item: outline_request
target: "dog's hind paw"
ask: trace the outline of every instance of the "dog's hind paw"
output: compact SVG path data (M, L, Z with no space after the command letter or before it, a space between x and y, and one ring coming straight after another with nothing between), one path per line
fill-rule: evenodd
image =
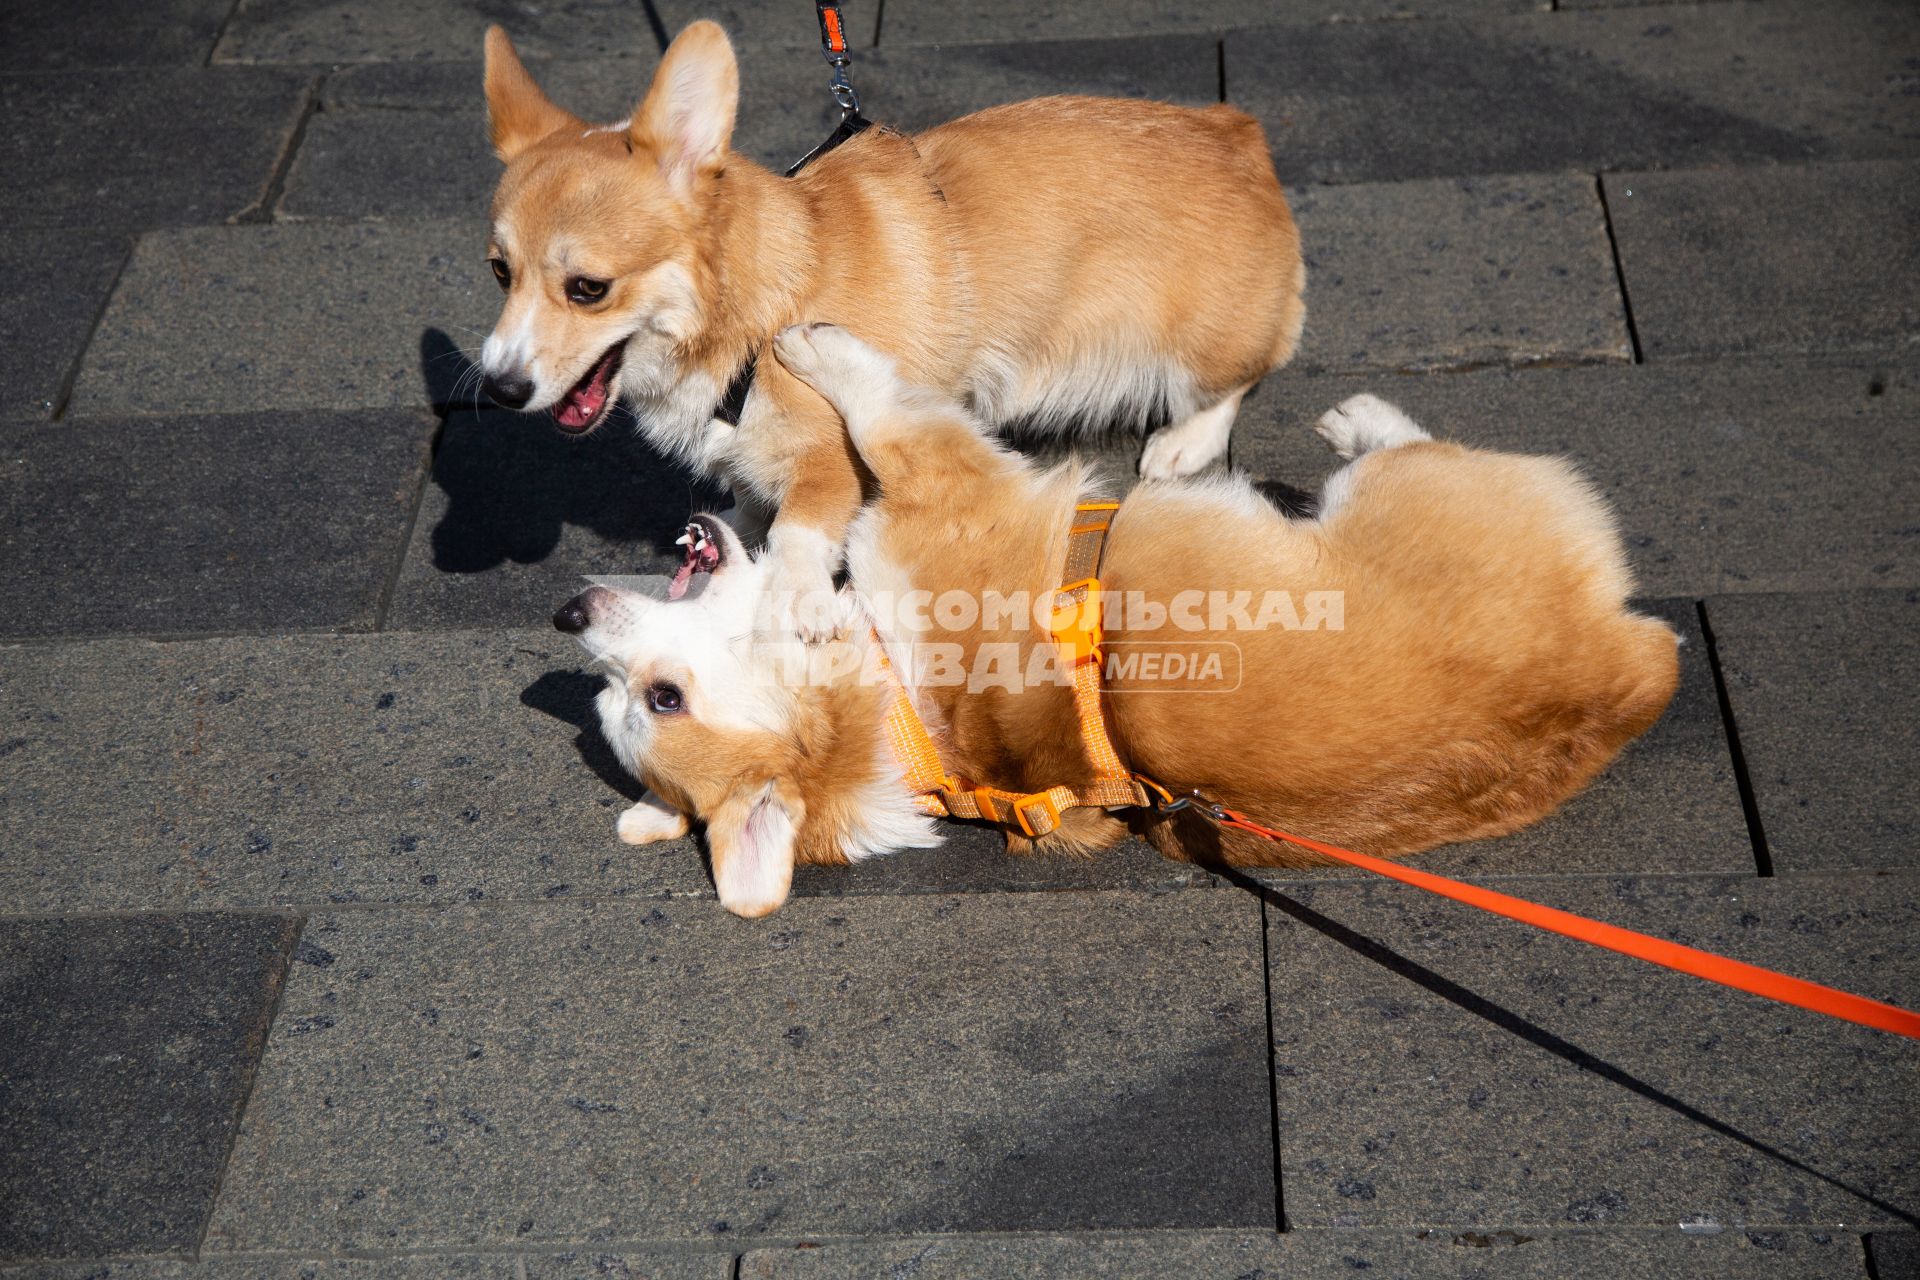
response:
M1351 460L1371 451L1432 439L1429 435L1397 407L1370 393L1361 393L1345 400L1322 416L1314 428L1316 432L1342 459Z

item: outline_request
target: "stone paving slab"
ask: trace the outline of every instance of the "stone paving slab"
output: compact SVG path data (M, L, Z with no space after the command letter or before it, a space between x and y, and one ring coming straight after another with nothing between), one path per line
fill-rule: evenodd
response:
M197 1245L263 1045L299 923L293 916L204 914L0 921L0 1098L0 1260L185 1250Z
M1723 352L1857 351L1887 354L1920 347L1920 161L1880 161L1771 168L1607 175L1606 188L1623 274L1642 348L1648 360Z
M1895 1277L1907 1280L1920 1276L1920 1234L1910 1231L1876 1232L1867 1238L1868 1251L1872 1261L1872 1267L1869 1274L1877 1280L1890 1280Z
M623 417L583 438L563 435L541 416L487 410L453 412L447 419L387 620L392 629L436 629L461 626L538 626L593 576L670 576L684 556L674 544L692 512L727 510L732 501L713 485L655 453ZM1122 440L1110 449L1082 453L1120 485L1133 475L1138 442ZM1062 456L1043 447L1034 450L1045 458ZM664 591L664 579L650 589Z
M1920 801L1912 785L1920 760L1920 591L1896 591L1713 598L1707 608L1773 867L1782 872L1920 868Z
M526 1270L515 1280L596 1280L604 1276L628 1280L735 1280L735 1258L728 1252L701 1253L679 1250L624 1247L608 1251L592 1247L549 1254L519 1254Z
M364 109L382 109L415 112L459 112L483 123L485 114L481 41L477 38L451 61L358 64L341 67L327 76L318 97L323 114ZM528 69L552 100L586 119L598 122L615 120L629 113L644 94L658 60L655 48L650 44L625 56L601 58L538 58L520 51ZM768 60L769 69L786 64L793 55L784 53Z
M231 0L92 0L84 5L9 4L0 9L0 66L11 71L37 71L78 68L158 65L203 66L231 6Z
M314 78L304 70L262 69L121 68L0 77L0 109L9 123L0 140L0 169L13 178L0 186L0 224L10 228L60 226L134 229L227 221L259 205L305 106Z
M390 625L403 629L485 626L531 627L543 625L557 607L586 586L588 575L663 575L658 591L685 556L674 543L693 512L731 507L725 494L652 450L624 415L583 438L563 435L547 417L488 410L455 412L446 422L395 594Z
M1283 181L1345 182L1574 169L1587 170L1920 154L1920 115L1908 90L1920 47L1920 19L1911 5L1860 0L1803 0L1797 3L1676 5L1585 14L1555 13L1479 18L1451 10L1459 21L1331 24L1229 32L1224 45L1225 95L1266 124Z
M1534 0L1279 0L1253 7L1240 0L1189 0L1171 5L1147 0L982 0L966 4L942 3L938 0L886 0L881 39L884 48L901 45L1191 33L1214 34L1231 27L1260 23L1304 23L1432 16L1455 18L1467 14L1507 14L1545 6Z
M127 641L0 649L0 750L0 912L339 902L456 902L476 899L710 892L704 863L689 844L636 850L613 838L614 819L639 789L620 773L596 732L582 733L600 679L579 674L573 642L551 631L200 641L159 645Z
M1643 595L1699 596L1723 593L1920 585L1920 548L1913 537L1909 471L1899 465L1920 422L1920 367L1783 359L1694 365L1478 372L1443 378L1316 378L1285 372L1266 380L1244 407L1233 444L1234 465L1256 477L1315 489L1336 461L1310 430L1318 416L1353 393L1371 391L1399 404L1438 436L1485 447L1564 454L1597 484L1617 510Z
M289 174L279 212L289 218L459 216L484 220L502 168L486 140L481 63L371 64L349 68L329 78L322 98L328 109L313 118ZM823 89L825 64L812 49L741 50L742 99L734 148L757 162L782 170L824 138L838 120L838 110ZM650 84L655 62L650 46L635 58L529 61L531 72L553 100L586 119L611 122L629 114Z
M1920 1120L1909 1101L1920 1088L1920 1062L1898 1038L1727 990L1390 884L1286 887L1268 908L1274 1046L1287 1222L1295 1227L1381 1227L1431 1223L1458 1229L1657 1226L1710 1221L1726 1228L1900 1225L1920 1209ZM1537 901L1911 1007L1920 991L1920 903L1900 886L1831 877L1796 879L1664 877L1607 881L1545 878L1515 891Z
M136 247L83 362L71 405L74 414L221 412L297 408L430 407L472 392L454 385L464 362L448 354L456 348L477 349L497 317L500 291L485 265L485 222L476 219L386 224L194 228L144 235Z
M1665 619L1681 637L1681 684L1665 715L1582 792L1538 824L1503 838L1442 847L1417 856L1413 864L1439 874L1480 878L1517 876L1697 872L1753 873L1755 857L1725 736L1710 659L1693 602L1689 600L1638 601L1639 611ZM1350 868L1274 869L1255 874L1269 882L1328 878L1365 879L1372 873Z
M0 387L6 388L0 416L43 418L54 412L131 245L127 238L108 232L44 230L7 230L0 233Z
M1530 176L1294 189L1290 193L1307 263L1307 320L1297 366L1306 369L1428 369L1549 362L1630 361L1632 352L1597 188L1591 179L1574 175Z
M861 57L854 69L864 108L873 118L907 131L919 131L989 106L1062 93L1157 100L1201 107L1219 102L1218 46L1212 37L1176 35L1103 39L1085 38L1095 34L1084 30L1073 39L949 45L928 48L884 47Z
M548 630L99 644L0 648L0 812L0 911L75 911L166 906L254 906L712 895L703 848L691 839L636 849L616 841L614 819L640 793L605 747L591 709L602 678L582 671L573 642ZM946 844L844 869L802 868L797 897L1210 886L1213 877L1131 841L1094 859L1009 855L997 830L952 822Z
M1475 1280L1492 1275L1550 1280L1605 1274L1618 1280L1719 1280L1731 1276L1801 1280L1861 1280L1866 1275L1858 1236L1798 1231L1732 1233L1694 1239L1674 1232L1559 1232L1539 1234L1440 1231L1419 1232L1162 1233L1130 1236L1033 1236L999 1239L928 1239L831 1244L819 1248L753 1250L742 1258L739 1280L831 1280L887 1276L929 1280L1021 1280L1034 1276L1072 1276L1092 1280L1155 1280L1172 1275L1194 1280L1368 1276L1380 1280Z
M464 409L450 413L436 449L433 468L387 619L390 629L539 625L593 576L671 575L684 556L674 544L691 513L729 509L730 497L649 448L628 418L617 418L585 438L561 434L543 415ZM1140 441L1123 435L1094 448L1062 451L1056 441L1020 440L1023 450L1049 464L1076 453L1118 491L1127 488L1135 474ZM431 363L465 374L464 361L448 343L448 355L430 357Z
M143 412L464 403L473 391L458 384L456 347L473 348L493 324L498 294L481 261L482 223L458 220L340 226L319 224L179 230L142 237L83 363L74 396L74 413ZM1309 248L1309 316L1302 365L1322 367L1446 367L1491 361L1626 359L1627 340L1597 195L1587 180L1564 176L1317 190L1294 195ZM368 308L389 279L408 281L407 306Z
M0 621L0 638L329 628L372 629L401 551L424 476L433 421L427 413L293 413L6 424L0 431L0 588L10 604Z
M735 1259L731 1253L651 1249L624 1249L614 1253L588 1249L549 1253L427 1254L372 1259L304 1258L283 1255L205 1260L201 1262L136 1260L80 1264L46 1264L20 1269L0 1268L0 1275L13 1280L284 1280L290 1276L302 1280L583 1280L608 1276L631 1280L733 1280Z
M305 938L338 958L326 968L297 969L209 1229L208 1249L362 1249L401 1240L422 1248L604 1237L729 1241L761 1235L1263 1224L1275 1210L1258 905L1237 895L1110 893L794 902L769 922L738 921L705 901L338 914L311 919Z
M290 171L280 209L289 218L482 215L501 170L486 141L479 63L368 64L330 78L323 97L329 109L313 118ZM991 105L1053 93L1076 92L1206 104L1218 100L1217 49L1211 38L1176 38L1165 40L1101 40L873 51L859 59L859 84L874 117L902 130L918 130ZM775 48L747 43L740 51L742 99L734 148L758 163L781 171L824 139L838 121L838 109L824 90L824 64L813 48ZM586 118L611 120L625 116L642 95L652 74L652 58L529 64L549 96Z
M372 111L330 112L316 115L309 123L275 212L279 220L296 222L317 219L485 218L501 168L487 140L484 108L476 106L464 112ZM376 64L409 68L415 64Z
M794 895L827 897L913 893L978 893L1131 889L1162 891L1185 888L1210 888L1218 883L1212 875L1191 864L1166 859L1141 839L1131 837L1091 858L1057 854L1012 855L1007 850L1003 832L981 823L944 821L939 824L945 843L930 849L905 850L849 867L803 867L796 870Z
M474 56L488 26L498 22L508 28L518 49L531 57L604 57L659 49L643 4L599 0L562 0L538 5L489 3L485 0L411 0L404 4L365 0L240 0L213 54L216 63L284 63L307 64L450 60Z

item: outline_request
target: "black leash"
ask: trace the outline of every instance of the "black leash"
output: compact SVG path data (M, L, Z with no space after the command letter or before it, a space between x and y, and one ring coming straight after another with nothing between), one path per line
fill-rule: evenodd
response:
M850 82L847 69L851 62L839 0L814 0L820 29L823 54L832 69L829 89L843 113L839 124L825 140L793 164L785 173L791 178L812 162L871 126L872 122L861 114L858 96Z

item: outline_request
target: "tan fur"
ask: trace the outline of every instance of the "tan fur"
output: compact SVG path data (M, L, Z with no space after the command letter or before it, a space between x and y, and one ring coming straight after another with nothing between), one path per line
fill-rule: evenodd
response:
M1100 572L1107 595L1172 602L1182 593L1343 592L1338 629L1108 630L1107 646L1234 643L1244 656L1237 688L1175 691L1138 677L1107 680L1106 721L1123 761L1176 789L1194 789L1273 826L1388 857L1510 832L1543 816L1578 790L1663 712L1677 684L1676 636L1664 624L1626 609L1632 582L1606 505L1566 462L1434 442L1390 405L1357 396L1322 420L1322 434L1356 461L1327 484L1321 519L1287 518L1238 480L1141 485L1117 513ZM731 665L712 667L690 709L636 735L620 716L602 715L610 740L670 802L708 821L723 903L743 914L766 914L784 897L793 862L841 862L850 848L876 850L876 800L906 795L880 728L889 695L850 660L833 680L780 683L775 703L741 701L747 688L771 685L765 648L741 623L768 581L731 534L710 598L668 605L619 671L639 685L662 671L687 682L684 654L707 653L714 628L733 636ZM1059 581L1082 476L1074 466L1043 473L983 436L979 425L939 393L898 381L891 360L829 325L783 332L778 358L833 403L878 487L850 534L855 592L869 604L908 591L1047 595ZM1011 691L921 680L913 696L949 771L998 788L1026 791L1093 777L1068 689L1047 683ZM1289 865L1317 860L1293 847L1221 831L1196 817L1075 810L1042 847L1089 854L1138 827L1169 857L1243 865ZM741 806L758 796L793 822L786 860L741 891L720 878ZM955 643L970 661L988 643L1018 643L1020 666L1053 642L1027 618L1010 629L942 628L936 611L924 630L886 621L888 645ZM628 633L602 601L587 646L599 654L618 650ZM859 634L813 652L859 658L870 642ZM746 729L718 727L725 708L768 721Z
M1292 355L1302 324L1303 271L1297 237L1258 123L1234 110L1059 96L995 108L908 138L876 127L786 181L729 151L738 73L722 30L699 21L674 41L630 124L596 132L544 99L497 28L488 34L486 86L495 147L508 164L494 200L494 253L513 266L514 283L485 358L490 367L517 360L538 386L532 409L556 399L617 342L628 343L617 387L655 443L731 479L746 498L780 510L771 541L779 552L785 524L812 530L832 552L826 559L787 547L789 587L822 587L862 496L863 471L830 407L771 359L764 357L737 431L708 419L731 375L781 327L800 320L837 322L885 349L913 381L941 389L997 423L1038 416L1063 427L1084 416L1186 419L1233 397ZM590 308L567 302L565 281L580 273L612 282L607 298ZM1160 465L1193 470L1211 460L1212 446L1167 454Z

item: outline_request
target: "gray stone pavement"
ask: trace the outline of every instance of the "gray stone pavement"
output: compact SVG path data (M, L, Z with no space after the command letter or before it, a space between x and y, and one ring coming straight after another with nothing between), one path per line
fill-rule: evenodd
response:
M592 678L543 618L587 574L661 572L684 514L721 498L618 428L578 442L479 403L469 359L496 307L479 251L493 175L479 98L479 32L503 19L556 99L595 119L626 114L658 61L659 36L700 15L725 21L742 51L741 151L783 164L830 126L810 10L801 0L576 0L522 7L463 0L106 0L0 11L0 453L0 1275L131 1280L915 1276L1920 1277L1920 1059L1906 1042L1722 990L1343 871L1277 874L1236 885L1130 842L1099 860L1007 857L994 832L956 824L947 845L853 870L805 870L786 912L752 924L719 911L696 839L635 851L613 839L613 817L636 793L591 725ZM1915 610L1920 607L1920 11L1899 0L1198 0L848 1L870 111L907 128L1038 93L1085 92L1237 104L1263 120L1298 214L1310 267L1307 342L1244 408L1231 462L1276 494L1315 486L1333 462L1307 428L1329 404L1371 389L1449 438L1571 457L1617 505L1646 603L1683 633L1681 691L1668 715L1587 792L1531 831L1423 857L1437 871L1910 1006L1920 1003Z

